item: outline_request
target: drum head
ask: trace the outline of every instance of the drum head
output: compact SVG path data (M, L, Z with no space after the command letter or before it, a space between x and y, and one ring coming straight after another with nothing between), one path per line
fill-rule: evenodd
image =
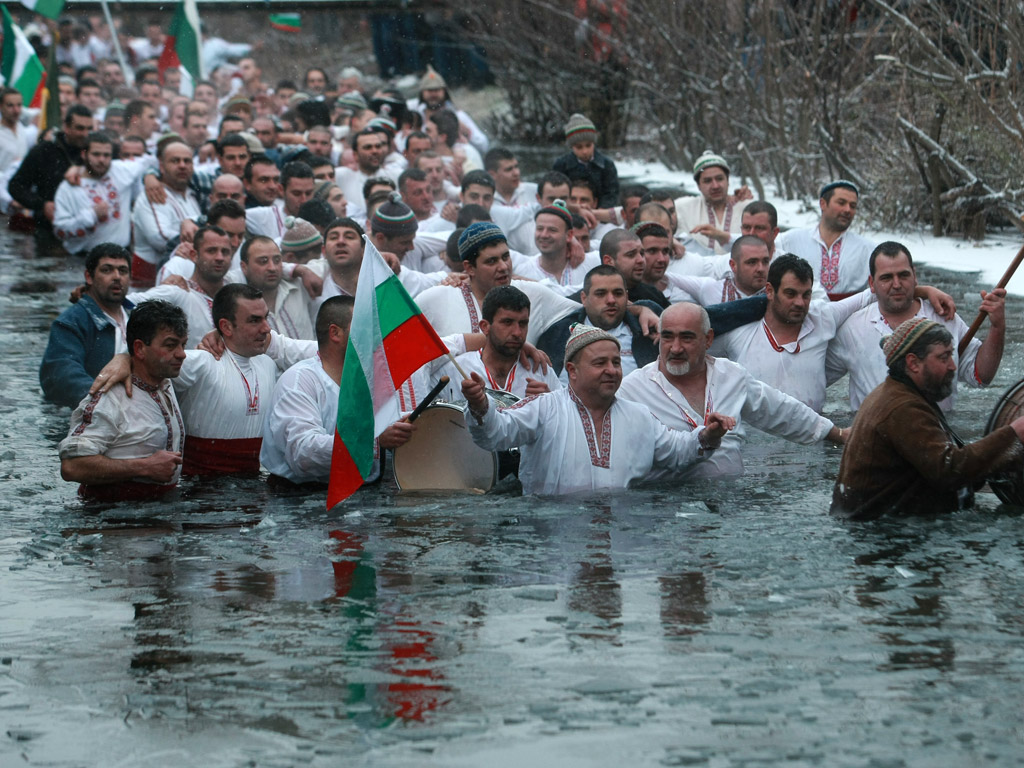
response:
M394 450L393 463L396 482L402 491L465 491L483 493L491 489L497 480L498 463L496 455L477 446L472 440L461 408L450 404L436 404L424 410L415 423L416 430L408 442Z
M1024 379L1011 387L1005 392L995 407L986 426L985 435L998 429L1009 424L1024 413ZM1024 475L1018 470L990 477L989 484L996 496L1004 503L1024 507Z

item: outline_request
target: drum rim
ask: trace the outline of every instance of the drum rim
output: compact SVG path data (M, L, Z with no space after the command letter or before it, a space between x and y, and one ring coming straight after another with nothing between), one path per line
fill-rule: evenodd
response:
M436 401L422 411L420 416L433 409L440 409L456 411L460 413L465 413L463 407L452 403ZM486 451L481 448L480 450L489 454L492 466L492 478L490 487L485 492L496 485L498 481L499 464L498 453L493 451ZM406 490L402 486L395 463L398 453L404 445L392 450L392 472L397 488L401 491ZM421 489L417 488L408 490L414 493L447 493L470 492L472 489Z
M1005 407L1016 395L1024 390L1024 379L1021 379L1006 390L997 402L992 411L987 421L984 433L986 435L992 432L996 426L996 422L999 416L1001 416ZM1019 407L1024 408L1024 403Z

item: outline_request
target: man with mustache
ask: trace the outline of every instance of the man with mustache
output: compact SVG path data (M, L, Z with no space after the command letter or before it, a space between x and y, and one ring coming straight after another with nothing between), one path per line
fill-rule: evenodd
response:
M889 375L864 401L850 431L833 492L831 513L853 520L870 520L885 515L930 515L970 507L973 502L972 487L991 474L1012 469L1020 474L1021 442L1024 438L1024 416L970 444L964 444L948 425L937 403L950 395L957 367L951 333L939 324L922 317L914 317L898 326L883 347Z
M808 229L792 229L780 235L776 241L775 254L792 253L803 258L812 265L815 280L820 283L833 301L841 299L863 290L868 284L868 257L876 244L848 230L856 215L859 199L859 190L856 184L847 180L837 180L823 186L819 196L821 218L818 224Z
M829 346L826 362L829 385L848 372L850 376L850 406L856 412L870 392L885 380L887 372L884 355L879 346L880 341L902 323L914 317L921 317L941 323L952 335L955 347L968 330L968 325L957 315L948 321L940 317L930 305L915 297L917 279L912 257L905 245L888 240L876 247L869 258L869 285L878 302L857 312L841 327L837 336ZM938 404L943 411L950 411L954 404L956 381L974 387L986 386L994 379L1003 353L1005 330L1005 290L997 288L990 292L982 292L981 309L988 313L990 329L984 341L973 338L962 356L954 349L957 371L953 393Z
M665 310L660 317L658 359L624 378L619 396L647 406L656 419L671 429L688 433L705 425L706 414L716 411L734 418L737 426L723 437L722 444L708 459L684 470L681 476L687 478L743 474L742 444L745 440L744 421L771 434L799 443L810 444L826 439L836 443L842 443L844 432L830 421L793 398L758 380L735 362L706 354L714 337L707 311L695 303L677 303Z

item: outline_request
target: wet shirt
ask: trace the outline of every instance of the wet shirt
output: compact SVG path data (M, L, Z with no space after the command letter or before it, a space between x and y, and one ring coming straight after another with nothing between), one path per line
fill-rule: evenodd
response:
M742 446L746 439L745 423L772 434L801 444L811 444L823 440L834 424L795 399L754 378L742 367L731 361L708 356L704 412L698 414L683 394L660 372L657 360L623 379L618 397L639 403L647 407L657 420L671 429L690 432L703 427L706 415L713 411L736 418L736 427L723 437L721 445L707 459L685 470L680 476L690 479L743 474Z
M724 246L702 234L689 234L697 226L709 224L720 230L731 233L739 233L741 229L742 212L751 201L748 200L734 203L729 203L721 216L709 208L707 201L702 195L678 197L675 202L678 224L677 232L691 237L704 248L713 249L716 254L728 253L728 245Z
M815 283L824 285L830 294L848 294L863 290L867 287L869 274L869 257L876 244L869 240L848 230L840 236L831 248L827 248L820 234L819 224L810 228L789 230L779 235L776 241L775 254L792 253L804 259L812 266ZM832 253L837 257L838 265L837 282L830 288L822 278L822 266L823 256L825 252Z
M132 222L134 229L134 253L142 260L157 266L166 260L167 244L171 239L180 235L180 225L185 219L198 217L201 213L199 204L194 193L190 189L181 195L165 185L164 189L167 199L165 203L153 204L144 196L139 199L132 213Z

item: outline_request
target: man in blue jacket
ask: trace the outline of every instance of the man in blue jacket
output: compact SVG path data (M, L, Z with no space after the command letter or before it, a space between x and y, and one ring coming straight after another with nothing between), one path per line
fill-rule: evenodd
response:
M96 245L90 252L85 263L85 278L87 289L78 302L63 312L53 323L47 348L44 354L39 375L45 399L56 404L76 407L85 396L102 367L117 353L127 351L125 338L128 316L133 306L125 297L129 289L131 256L127 249L112 243Z

